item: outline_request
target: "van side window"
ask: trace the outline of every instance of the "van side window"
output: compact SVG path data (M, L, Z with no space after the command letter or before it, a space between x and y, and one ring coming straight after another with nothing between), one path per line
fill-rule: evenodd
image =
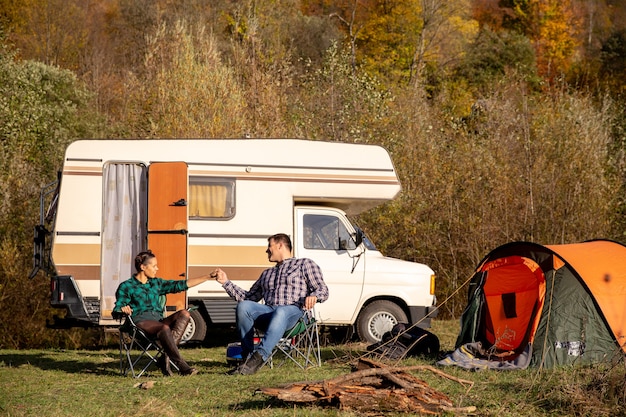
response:
M356 245L345 225L336 216L304 214L303 219L303 225L304 235L303 244L306 249L339 250L355 249Z
M235 180L226 178L189 177L189 198L188 206L190 219L229 219L235 216Z

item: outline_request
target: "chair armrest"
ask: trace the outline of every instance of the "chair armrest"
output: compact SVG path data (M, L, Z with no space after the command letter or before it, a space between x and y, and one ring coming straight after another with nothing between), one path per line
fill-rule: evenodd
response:
M121 322L123 319L127 317L127 316L125 313L116 311L112 311L111 316L112 314L112 318Z

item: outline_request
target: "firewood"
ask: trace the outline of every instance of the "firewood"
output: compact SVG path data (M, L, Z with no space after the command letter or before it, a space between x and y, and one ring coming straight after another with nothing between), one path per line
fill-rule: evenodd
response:
M452 377L429 366L389 367L383 364L369 360L361 360L358 371L321 381L311 382L298 382L279 387L260 388L258 392L275 397L285 402L298 403L315 403L321 405L338 405L342 409L355 411L362 414L383 414L387 412L399 412L429 414L437 415L443 412L470 413L474 411L475 407L458 408L453 406L453 402L444 394L430 387L427 383L408 372L410 370L426 370L471 387L473 383Z

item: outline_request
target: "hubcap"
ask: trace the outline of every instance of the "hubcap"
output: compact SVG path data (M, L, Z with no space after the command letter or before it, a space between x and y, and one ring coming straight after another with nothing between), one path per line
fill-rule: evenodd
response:
M195 323L193 319L193 317L189 322L182 336L181 340L181 344L188 342L192 338L195 333Z
M369 328L370 333L372 337L378 340L382 340L383 334L391 330L397 323L396 318L391 314L387 312L380 312L372 317L370 321Z

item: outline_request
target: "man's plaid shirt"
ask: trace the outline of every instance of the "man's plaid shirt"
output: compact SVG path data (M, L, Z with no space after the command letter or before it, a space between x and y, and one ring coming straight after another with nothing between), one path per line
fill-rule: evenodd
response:
M223 287L227 293L238 301L246 300L257 301L264 300L266 305L272 306L295 305L302 307L307 296L316 296L319 303L327 300L329 295L328 288L324 282L321 270L315 262L306 258L289 258L271 268L266 269L248 292L230 281L226 282Z

